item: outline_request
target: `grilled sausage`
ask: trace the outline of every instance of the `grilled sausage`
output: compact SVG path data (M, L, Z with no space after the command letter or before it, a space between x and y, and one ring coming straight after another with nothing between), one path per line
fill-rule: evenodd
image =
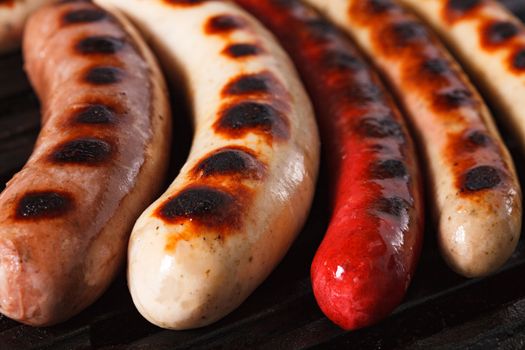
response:
M430 195L433 203L438 233L438 239L443 257L456 272L469 277L486 275L498 269L510 256L516 246L521 226L521 192L510 155L501 140L486 106L461 69L427 27L412 14L393 0L306 0L315 5L349 32L367 53L388 79L408 113L426 161Z
M27 19L30 14L43 5L57 1L58 0L27 0L23 1L19 0L0 0L0 54L16 49L20 46L24 26Z
M296 64L313 102L321 132L321 139L331 175L330 188L333 210L326 235L314 258L311 273L314 294L323 312L335 323L346 329L354 329L372 324L385 317L400 303L413 276L422 243L423 213L421 184L413 144L399 111L376 75L346 36L309 7L296 0L281 1L235 0L259 19L278 37Z
M51 5L40 10L28 21L24 49L27 73L42 102L42 128L32 155L22 170L14 176L0 196L0 311L11 318L32 325L50 325L67 319L94 301L110 283L124 260L129 234L136 219L158 193L166 168L170 134L169 109L165 85L156 62L140 38L128 23L87 2L70 2L59 5Z
M319 159L319 141L311 105L289 59L267 31L247 14L231 4L219 1L99 0L101 4L120 8L148 35L171 76L182 75L188 85L188 92L194 112L195 134L190 154L180 173L165 193L143 213L135 225L130 242L128 280L133 299L140 312L150 321L162 327L176 329L194 328L212 323L236 308L264 279L282 258L304 222L312 201Z
M448 44L469 72L472 78L485 93L486 97L498 111L497 115L510 131L514 133L521 146L521 150L525 150L525 101L523 97L525 93L525 25L516 18L500 4L494 1L461 1L431 0L422 1L402 0L406 4L413 9L431 24Z

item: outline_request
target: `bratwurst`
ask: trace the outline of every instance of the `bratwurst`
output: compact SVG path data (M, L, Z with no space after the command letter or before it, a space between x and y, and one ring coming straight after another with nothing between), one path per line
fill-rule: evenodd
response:
M312 201L319 163L319 140L311 104L289 59L270 34L248 14L230 3L218 1L116 0L99 0L100 5L119 8L134 21L148 37L174 83L186 82L188 95L194 114L194 139L187 161L167 191L143 213L135 225L130 242L128 258L128 282L135 305L148 320L162 327L174 329L186 329L207 325L221 318L234 309L264 280L284 255L305 221Z
M50 5L36 12L28 23L24 43L26 70L42 104L42 128L32 155L22 170L11 179L0 198L0 312L14 319L32 325L49 325L65 320L90 304L106 289L124 260L129 234L136 219L157 194L163 182L168 156L170 136L170 116L166 88L156 61L141 39L125 19L110 14L88 2L71 2Z

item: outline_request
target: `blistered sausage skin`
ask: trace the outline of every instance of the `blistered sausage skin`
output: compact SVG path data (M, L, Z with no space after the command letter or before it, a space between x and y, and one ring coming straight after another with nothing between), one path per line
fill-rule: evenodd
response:
M42 6L49 3L55 2L58 0L0 0L0 54L19 48L25 23L30 14Z
M325 237L314 258L311 273L314 294L323 312L335 323L346 329L353 329L373 324L386 316L400 303L414 273L422 242L423 215L421 182L416 160L414 147L399 111L377 77L346 36L311 8L296 0L235 0L264 23L279 39L296 64L314 105L321 134L321 139L329 168L333 210Z
M311 204L318 169L319 143L312 107L289 59L267 31L251 17L231 3L217 1L99 0L100 4L120 8L146 33L171 76L182 75L187 84L188 97L191 102L195 129L192 147L187 161L167 191L143 213L134 227L128 253L128 281L133 300L144 317L161 327L179 329L200 327L216 321L234 309L263 281L284 255L304 222Z
M516 246L521 226L521 192L512 160L495 127L489 111L477 92L459 66L447 52L433 33L409 11L393 0L305 0L320 9L351 34L389 81L408 114L427 165L427 179L437 227L438 241L444 258L455 271L467 277L483 276L496 270L509 258Z
M431 24L452 49L467 70L471 73L471 77L485 93L486 97L498 111L497 115L503 123L507 126L509 131L515 134L522 150L525 150L525 86L525 25L500 4L494 1L480 0L468 1L427 0L423 1L401 0L413 9Z
M12 178L0 197L0 311L11 318L32 325L50 325L65 320L90 304L105 290L123 262L130 232L136 219L157 194L163 181L169 151L170 119L166 88L157 63L140 38L128 23L87 2L69 1L69 3L49 5L32 16L25 31L24 51L27 73L40 99L42 107L42 128L32 155L21 171Z

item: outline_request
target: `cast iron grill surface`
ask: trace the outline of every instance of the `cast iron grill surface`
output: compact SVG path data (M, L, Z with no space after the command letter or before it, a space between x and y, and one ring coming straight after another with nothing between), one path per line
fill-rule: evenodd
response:
M184 331L167 331L151 325L136 311L126 286L125 273L121 274L99 301L69 321L58 326L43 328L28 327L0 315L0 350L45 349L113 349L117 350L190 349L299 349L303 348L364 349L525 349L525 239L521 240L516 251L508 263L496 273L486 278L468 280L457 275L447 268L438 253L431 222L428 218L425 242L418 269L404 302L385 320L375 326L352 332L345 332L334 325L325 317L317 306L310 287L309 268L315 251L323 236L329 216L326 177L322 169L314 206L305 228L283 261L265 282L236 310L216 324L200 329ZM4 184L24 164L31 152L39 129L39 104L23 72L21 54L0 56L0 183ZM175 121L171 179L176 173L189 149L188 120ZM503 131L504 137L514 157L523 184L525 184L525 157L518 150L516 142ZM525 19L525 0L503 0L510 9Z

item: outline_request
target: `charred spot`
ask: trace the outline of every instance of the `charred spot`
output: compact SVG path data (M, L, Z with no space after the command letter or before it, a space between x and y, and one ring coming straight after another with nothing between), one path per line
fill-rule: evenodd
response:
M83 39L76 44L75 49L79 52L83 54L113 54L121 50L124 45L124 41L121 39L109 36L92 36Z
M316 37L322 38L334 33L336 30L334 26L329 22L323 18L317 18L313 19L310 19L304 22L308 29L310 34Z
M287 138L288 134L288 125L281 113L269 104L256 102L242 102L226 109L222 114L217 126L220 130L225 131L248 132L254 129L269 134L282 138Z
M463 184L462 191L476 191L493 188L501 182L501 178L499 174L498 170L490 166L479 166L470 170L465 174Z
M366 137L379 138L391 137L402 138L403 136L403 132L401 126L394 120L389 116L369 116L361 119L357 125L357 129L358 133Z
M270 80L269 74L263 73L258 74L248 74L238 77L237 77L226 86L223 93L227 95L241 95L259 93L265 93L269 92L272 84Z
M392 24L390 29L392 34L392 38L395 42L397 46L405 46L418 41L423 38L427 38L428 36L427 32L424 26L417 22L409 21Z
M400 217L406 212L409 207L409 203L405 199L398 197L391 197L389 198L383 197L378 199L375 203L374 208L379 211L393 216Z
M261 178L264 170L263 164L252 154L245 150L234 148L225 148L217 151L203 159L196 167L194 171L204 177L219 175L239 175L243 177Z
M497 21L492 23L486 28L485 33L485 37L489 44L500 44L510 39L518 34L519 30L517 26L514 23L506 21Z
M405 164L399 160L390 159L388 160L383 160L379 161L372 165L371 174L372 178L377 179L381 179L402 178L406 177L408 174Z
M490 141L490 138L484 133L480 131L474 131L469 133L468 133L466 138L467 140L471 145L471 146L478 147L483 147L487 145Z
M383 13L395 8L395 4L390 0L368 0L370 8L374 13Z
M344 51L334 50L330 50L332 51L327 51L324 55L324 62L326 66L335 68L336 69L347 69L353 71L359 70L363 68L364 64L363 60L359 58Z
M94 164L102 162L108 159L111 154L112 148L108 143L100 139L88 138L83 138L70 141L57 147L57 148L52 154L52 160L61 163L71 163Z
M96 105L91 105L82 109L76 114L75 119L76 122L86 124L109 124L115 122L115 116L114 111L110 108L104 105L98 104L94 104Z
M517 51L517 52L513 54L512 59L512 67L518 70L525 70L525 48L522 48Z
M120 82L122 79L122 72L119 68L113 67L95 67L88 70L83 79L87 82L98 85L104 85L116 83Z
M466 12L472 9L478 5L479 5L481 1L479 0L449 0L447 6L448 9L458 12Z
M72 207L72 201L69 195L52 191L39 191L33 192L26 193L18 203L16 211L16 217L20 219L40 219L56 217L65 213Z
M63 18L63 22L67 24L83 23L87 23L100 21L106 18L107 14L103 10L99 9L80 9L78 10L74 10L66 13Z
M0 0L0 6L4 5L6 6L10 6L10 7L14 5L14 0Z
M261 53L262 49L256 45L247 43L239 43L230 45L224 49L223 53L233 58L238 58L257 55Z
M431 59L426 60L422 63L422 67L423 71L431 73L433 75L441 75L449 72L450 70L449 64L446 60L439 58L433 58Z
M240 18L234 16L228 15L218 15L209 19L206 25L206 32L211 33L227 33L240 28L244 27L244 21Z
M438 108L447 109L452 109L470 105L474 104L473 103L472 94L469 90L460 88L446 91L438 92L436 96L435 103Z
M199 222L209 226L220 226L226 224L236 224L241 209L234 197L230 194L221 190L206 186L195 186L183 190L163 204L158 212L159 216L164 219L169 221L190 220Z
M351 103L360 104L364 104L379 101L383 97L383 93L382 89L378 86L372 83L365 84L354 84L349 87L345 92L345 98Z
M187 6L198 5L207 1L208 0L163 0L167 3L173 5L178 5Z

